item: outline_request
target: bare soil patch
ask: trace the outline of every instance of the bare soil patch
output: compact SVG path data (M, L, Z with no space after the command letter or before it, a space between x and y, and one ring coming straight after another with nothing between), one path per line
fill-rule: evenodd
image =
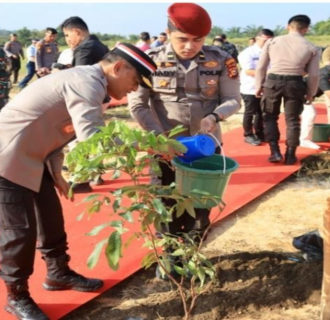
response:
M217 271L217 280L205 294L199 298L192 319L197 320L218 320L222 319L241 320L318 320L322 272L322 261L306 261L300 252L292 246L292 238L318 228L321 231L323 218L327 203L326 199L330 196L330 165L326 171L319 172L317 163L330 164L330 153L323 153L317 159L313 157L307 161L307 165L314 168L303 171L300 176L293 176L276 186L271 190L217 224L212 229L205 246L205 252L215 264ZM155 278L155 265L148 270L141 270L118 285L61 319L64 320L100 320L104 319L119 320L153 320L157 319L178 320L182 318L182 306L177 293L170 283ZM223 126L226 131L241 124L241 112Z

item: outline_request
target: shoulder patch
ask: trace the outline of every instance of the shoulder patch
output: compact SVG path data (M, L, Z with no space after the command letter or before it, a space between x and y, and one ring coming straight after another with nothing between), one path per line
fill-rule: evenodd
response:
M36 49L39 50L43 47L43 42L39 41L36 45Z
M229 58L225 60L225 65L227 70L227 74L229 78L237 78L239 74L237 66L237 64L234 58Z

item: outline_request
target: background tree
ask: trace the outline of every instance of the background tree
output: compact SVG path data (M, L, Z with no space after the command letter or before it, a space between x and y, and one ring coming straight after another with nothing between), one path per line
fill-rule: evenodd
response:
M249 26L245 27L243 33L246 35L244 36L251 37L255 37L258 33L258 32L264 28L263 26L247 25Z
M316 35L330 35L330 18L327 19L329 20L317 22L316 24L312 26L313 33Z

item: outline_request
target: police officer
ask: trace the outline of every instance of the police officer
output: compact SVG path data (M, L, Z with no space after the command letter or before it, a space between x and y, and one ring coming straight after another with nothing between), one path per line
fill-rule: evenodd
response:
M221 130L219 122L227 118L238 110L240 106L239 83L238 73L235 60L225 52L216 47L210 46L204 46L205 39L211 28L211 20L207 12L197 4L191 3L174 3L168 9L168 29L169 41L167 45L151 49L147 52L157 64L158 68L152 77L152 89L145 88L140 86L137 92L128 95L129 108L134 117L143 128L160 134L164 134L177 125L183 125L186 130L184 134L188 136L201 132L212 132L221 142ZM209 210L201 209L196 209L196 220L186 212L179 219L174 212L173 221L163 228L162 232L168 232L174 234L196 230L202 233L209 224ZM163 185L168 185L175 180L175 173L167 164L159 163L163 174L160 178ZM165 204L174 205L170 201Z
M36 73L38 77L42 77L49 74L51 71L52 65L57 59L58 51L58 47L55 41L57 36L57 30L53 28L48 27L46 30L44 39L38 42L36 46L37 50L36 55Z
M5 51L8 57L10 58L11 62L11 66L10 73L13 73L14 76L13 83L17 83L18 78L18 74L21 67L20 56L24 59L24 54L21 43L17 40L17 35L13 32L10 36L10 41L6 42L4 48Z
M257 68L256 73L256 97L262 96L261 102L263 110L265 139L269 142L271 153L269 158L269 162L280 162L283 158L278 145L280 134L277 122L279 116L282 97L284 101L284 109L287 127L286 149L284 162L288 165L296 164L297 160L295 153L296 148L299 144L300 126L300 115L303 110L304 100L311 101L316 92L318 84L319 62L319 56L317 48L306 40L304 36L307 32L311 21L309 17L305 15L296 15L289 19L288 24L288 34L283 36L276 37L268 41L263 48ZM307 89L303 80L303 76L307 72L308 76ZM270 69L266 78L268 65L270 64Z
M18 319L31 320L48 319L29 295L27 280L32 273L38 229L38 247L47 266L47 276L42 286L47 290L65 290L94 291L99 289L103 284L102 280L85 278L71 270L68 264L69 258L66 252L68 248L61 205L55 189L66 196L70 187L61 174L63 156L61 151L63 147L76 136L80 142L98 131L98 127L104 125L102 114L102 101L107 94L117 99L121 99L128 93L137 89L140 82L145 81L157 69L152 60L140 50L129 44L120 44L101 61L91 66L79 66L49 75L34 82L19 93L2 109L0 116L0 276L5 282L8 293L6 310L14 314ZM133 56L126 53L133 52Z
M62 24L61 27L67 44L73 51L73 58L71 64L72 66L83 65L91 65L100 61L109 50L107 46L102 43L96 36L89 33L88 27L84 20L77 16L67 18ZM77 193L91 192L92 190L89 182L83 182L75 185L73 190ZM91 183L96 184L103 184L103 180L100 176L95 182L91 180ZM106 97L104 103L108 103L110 99ZM74 140L69 146L70 147L75 146Z

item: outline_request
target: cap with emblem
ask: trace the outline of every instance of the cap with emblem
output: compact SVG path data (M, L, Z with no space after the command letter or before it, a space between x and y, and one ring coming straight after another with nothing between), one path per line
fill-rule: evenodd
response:
M133 45L128 43L118 43L112 52L120 56L130 63L137 71L141 77L140 85L148 88L152 87L150 77L152 73L156 71L157 66L151 58L142 51Z
M170 20L178 30L182 31L182 32L201 37L206 36L210 32L211 28L211 20L209 15L205 9L198 5L194 3L173 3L168 9L168 16Z

